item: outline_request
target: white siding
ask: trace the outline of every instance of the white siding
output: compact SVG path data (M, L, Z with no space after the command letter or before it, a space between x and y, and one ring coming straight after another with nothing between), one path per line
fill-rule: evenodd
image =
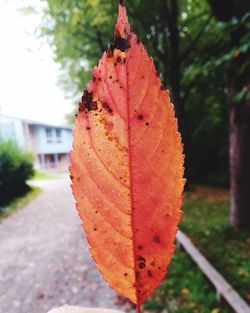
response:
M72 143L72 130L70 129L57 127L53 127L40 125L33 125L35 140L35 145L37 154L42 154L63 153L69 153L71 149ZM51 140L48 140L47 136L46 135L46 128L51 129ZM60 142L56 136L56 129L59 129L61 133L61 139Z

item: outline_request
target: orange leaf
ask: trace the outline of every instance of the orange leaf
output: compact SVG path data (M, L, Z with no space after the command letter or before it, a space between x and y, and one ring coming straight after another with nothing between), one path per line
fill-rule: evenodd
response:
M90 246L90 250L99 270L111 287L138 305L145 301L166 275L166 270L174 250L174 241L181 214L182 194L184 182L183 177L183 160L181 138L178 132L173 106L170 102L169 94L162 86L153 64L141 42L130 29L124 5L120 5L118 19L115 28L115 38L113 44L103 55L98 66L94 68L93 77L83 95L79 108L74 135L74 147L71 156L72 164L71 169L72 186L80 217L84 222L83 226Z

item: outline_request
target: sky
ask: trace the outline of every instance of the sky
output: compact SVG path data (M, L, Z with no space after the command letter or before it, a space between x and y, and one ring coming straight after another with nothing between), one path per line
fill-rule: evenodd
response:
M3 114L56 124L65 124L64 117L66 113L72 111L72 104L70 100L65 99L63 91L57 85L58 70L59 66L53 61L53 54L49 45L43 40L38 38L35 32L41 20L41 15L37 14L27 15L23 14L17 9L31 4L36 6L40 10L43 3L39 0L0 0L0 112Z

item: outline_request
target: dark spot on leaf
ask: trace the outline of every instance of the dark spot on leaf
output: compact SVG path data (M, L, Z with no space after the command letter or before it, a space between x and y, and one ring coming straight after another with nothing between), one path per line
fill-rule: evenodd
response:
M113 50L110 48L106 50L107 56L108 58L112 58L113 56Z
M143 245L138 245L138 250L142 250L143 249Z
M107 103L104 103L103 106L103 108L111 114L112 112L113 114L113 109L111 108L110 107Z
M86 130L91 130L91 127L86 127Z
M118 62L116 63L121 63L122 60L120 56L118 56L116 60Z
M112 76L108 77L111 79L112 79Z
M146 266L144 262L140 262L139 265L140 270L141 269L145 268L145 266Z
M72 175L70 175L70 179L73 180L74 178L74 176Z
M149 123L147 122L144 124L147 126L149 126Z
M97 231L97 228L94 228L94 231Z
M137 256L137 258L140 262L141 261L145 263L146 262L145 258L144 258L141 256Z
M160 243L160 237L158 236L154 236L153 240L154 240L155 243Z
M148 277L152 277L153 276L151 271L149 269L148 271Z
M98 212L99 211L95 211L96 215Z
M112 44L111 44L109 49L113 52L115 48L121 50L123 52L124 52L131 47L130 43L130 39L129 35L127 38L122 38L119 33L119 35L116 34L114 40Z
M155 262L151 262L151 265L154 267L155 266Z
M138 270L136 273L136 279L139 279L140 275L140 272Z
M124 276L128 276L128 274L126 273L124 273Z
M142 114L139 114L137 118L139 120L143 120L143 118L144 118Z
M126 62L126 58L124 58L123 63L124 65Z
M93 95L92 91L90 94L87 90L85 90L82 97L82 102L79 103L79 111L84 111L85 109L89 111L93 110L97 110L98 109L97 102L94 102L92 99Z

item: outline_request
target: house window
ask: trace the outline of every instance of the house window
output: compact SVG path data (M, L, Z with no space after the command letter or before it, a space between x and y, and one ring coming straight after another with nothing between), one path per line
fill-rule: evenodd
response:
M46 128L46 138L48 143L53 141L52 138L52 129L50 128Z
M56 136L57 142L62 142L61 133L61 129L58 129L57 127L56 132Z

